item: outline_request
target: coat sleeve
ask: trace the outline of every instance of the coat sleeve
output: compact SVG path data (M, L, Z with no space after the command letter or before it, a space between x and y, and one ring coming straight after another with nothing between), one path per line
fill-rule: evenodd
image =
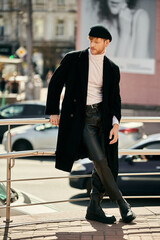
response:
M48 91L46 105L45 114L50 115L59 115L60 110L59 109L60 101L60 97L62 90L67 78L67 74L69 67L70 58L67 54L62 60L59 66L56 70L51 78L48 88Z
M120 67L116 66L114 74L115 80L114 96L113 97L113 116L114 116L118 119L119 123L121 119L121 104L120 89L119 85L120 81L120 73L119 68Z

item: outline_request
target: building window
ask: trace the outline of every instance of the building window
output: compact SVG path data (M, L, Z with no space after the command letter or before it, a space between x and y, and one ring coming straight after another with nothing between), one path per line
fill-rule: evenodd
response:
M38 18L40 19L36 19L35 22L35 26L34 31L35 29L34 34L35 38L42 37L44 36L44 21L42 17L42 19Z
M60 6L64 6L65 4L65 0L57 0L57 5Z
M44 5L44 0L36 0L36 5Z
M8 1L5 0L3 1L0 1L1 2L3 3L1 3L2 7L1 9L0 7L0 9L9 10L14 9L18 9L19 2L17 1L19 0L13 0L15 1L11 0L6 0Z
M57 24L57 28L56 35L59 36L64 36L64 20L58 20Z
M40 10L40 9L44 9L45 3L44 5L44 0L35 0L33 7L33 9Z

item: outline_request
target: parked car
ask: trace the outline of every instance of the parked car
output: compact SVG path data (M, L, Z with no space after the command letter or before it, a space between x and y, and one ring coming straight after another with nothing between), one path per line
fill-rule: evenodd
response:
M48 149L55 150L57 141L58 128L53 126L49 122L44 124L28 125L15 128L11 130L11 149L16 151L25 150L37 150ZM119 132L119 137L120 139L119 144L120 148L124 148L127 146L131 145L136 142L141 138L145 136L144 132L143 125L142 123L126 123L128 124L124 124L120 125ZM7 150L7 133L5 133L3 139L2 143L4 146L5 150Z
M123 176L119 176L117 180L120 189L124 195L160 195L160 175L148 175L149 172L156 173L160 173L160 155L124 155L119 157L119 173L145 173L145 175L140 175L132 176L134 175ZM137 144L133 145L130 149L160 149L160 133L148 136L145 140L140 140ZM91 174L94 167L92 162L88 158L83 160L79 160L74 163L72 170L71 175L82 175ZM69 181L70 186L74 188L81 189L87 189L87 192L90 193L91 187L91 178L70 178Z
M11 208L11 216L28 214L27 215L33 214L46 213L52 213L57 211L52 207L51 203L50 205L36 205L28 207L24 204L38 203L36 202L43 202L43 200L32 195L18 190L16 188L16 190L12 188L11 191L10 196L11 196L10 200L11 202L11 206L22 205L24 205L24 206L25 207L15 208ZM6 186L2 183L0 183L0 207L6 206L6 199L7 193ZM5 217L6 212L5 207L4 209L0 209L0 217Z
M45 150L43 149L50 150L55 150L57 141L58 128L54 126L49 123L43 123L45 124L41 124L29 125L23 126L12 129L11 130L11 149L12 151L29 150ZM7 150L7 133L6 131L3 138L2 143L4 146L5 150Z
M126 123L121 123L119 127L119 147L120 149L132 147L131 146L141 139L147 138L144 130L144 124L141 122L128 122Z
M6 119L23 118L39 118L44 117L45 107L45 103L38 101L23 101L25 102L20 102L8 105L2 108L0 108L0 119ZM8 126L6 125L0 125L0 140L2 140L3 135L6 130L7 132ZM16 125L11 125L11 128L18 126Z

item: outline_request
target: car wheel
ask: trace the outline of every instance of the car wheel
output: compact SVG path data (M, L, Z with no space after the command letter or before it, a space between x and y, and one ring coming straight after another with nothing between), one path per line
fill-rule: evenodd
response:
M92 189L91 180L89 177L86 182L86 185L85 186L87 190L87 194L90 195L91 189Z
M17 151L32 150L33 150L33 148L30 142L26 140L21 139L21 140L16 141L13 146L12 150Z

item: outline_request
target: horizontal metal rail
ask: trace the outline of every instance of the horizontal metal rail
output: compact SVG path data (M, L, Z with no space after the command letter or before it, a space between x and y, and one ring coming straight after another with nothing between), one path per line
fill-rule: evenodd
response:
M57 177L52 177L36 178L21 179L5 180L0 180L0 184L2 182L9 182L7 181L14 182L28 181L43 180L51 180L64 179L69 178L67 179L81 178L85 178L89 177L88 178L92 176L92 174L86 174L84 175L72 175ZM160 172L148 172L146 173L119 173L118 176L142 176L149 175L147 176L152 175L160 175Z
M31 124L39 124L48 123L49 121L49 119L47 118L21 118L19 119L10 119L0 120L0 125L16 125L23 124L21 125L25 124L23 125L28 124L26 125Z
M49 118L23 118L19 119L10 119L0 120L0 125L16 125L23 124L21 125L30 124L38 124L47 123L49 122ZM160 124L160 117L122 117L121 120L121 122L144 122L157 123L159 122Z
M0 154L0 159L11 158L29 157L30 156L55 156L55 152L49 151L33 150L30 150L26 151L11 152ZM139 149L120 149L118 153L120 154L118 155L152 155L160 155L160 150L152 149L148 149L143 150Z
M141 122L156 123L160 123L160 117L122 117L121 122Z
M120 149L118 153L120 154L118 155L160 155L160 150L154 149L142 149L144 150L140 149Z
M34 156L32 157L37 156L55 156L55 152L49 151L45 151L47 152L43 151L39 150L40 151L36 150L29 150L27 151L22 151L12 152L4 153L0 154L0 159L9 158L16 158L25 157Z
M27 207L39 205L57 204L58 203L72 202L87 201L91 199L88 197L84 198L69 199L59 200L42 202L36 203L28 204L12 205L8 207L10 208L25 207ZM138 198L136 199L147 198L145 199L152 198L159 199L160 197L160 196L156 195L152 196L145 196L141 195L143 196L124 196L124 198ZM108 198L110 197L107 196L103 197L103 199L110 199ZM0 207L0 209L4 209L7 207L3 206L5 207Z
M27 151L11 152L11 136L10 127L11 125L40 124L49 123L49 118L26 118L24 119L10 119L0 120L0 125L8 125L8 152L6 153L0 154L0 159L8 158L7 159L7 180L1 181L0 182L6 182L7 184L7 203L6 207L0 207L0 209L5 208L6 208L6 222L10 222L10 208L37 205L49 204L53 203L72 202L80 201L89 200L89 198L84 198L74 199L55 201L50 202L36 203L21 205L11 206L10 203L10 196L11 182L20 181L46 180L53 179L74 178L87 177L91 177L91 174L85 175L70 176L58 177L36 178L24 179L17 179L11 180L11 170L12 166L11 163L11 159L20 158L20 157L39 156L55 156L55 152L49 151L39 151L35 150L31 151ZM148 149L149 150L131 149L120 149L119 151L119 155L151 155L149 154L156 155L160 155L160 150ZM121 120L122 124L124 122L141 122L160 123L160 117L123 117ZM159 175L160 173L119 173L119 176L126 176L130 175L134 176L141 175L141 176L146 175ZM152 198L152 197L156 198L160 198L160 196L133 196L135 198ZM130 198L131 196L126 196L126 198ZM107 198L109 197L104 197Z

